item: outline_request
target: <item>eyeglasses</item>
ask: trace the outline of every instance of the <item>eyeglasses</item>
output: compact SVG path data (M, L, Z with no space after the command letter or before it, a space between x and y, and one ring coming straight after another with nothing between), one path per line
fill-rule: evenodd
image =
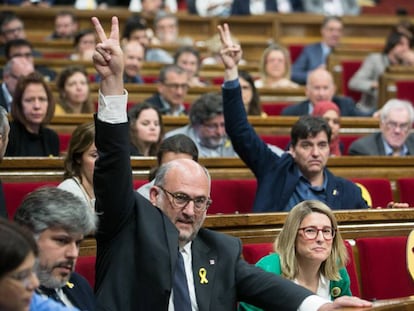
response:
M180 88L184 90L187 90L189 86L187 85L189 84L185 84L169 83L163 83L165 86L171 89L176 90L180 89Z
M392 130L394 130L398 128L402 131L407 131L409 128L410 124L408 123L399 123L392 121L388 121L386 122L385 123L386 127Z
M172 193L160 186L156 186L158 187L166 193L170 195L172 198L172 202L171 202L173 206L180 209L184 209L189 203L191 201L195 202L194 203L194 211L199 213L203 212L211 205L212 201L210 198L207 198L203 196L194 198L192 198L186 194L180 192Z
M3 30L3 34L10 35L8 34L12 34L16 32L21 32L23 31L23 27L21 26L19 27L8 29Z
M336 231L334 228L326 226L321 229L318 228L314 226L310 226L306 227L300 228L298 230L303 232L305 238L309 240L313 240L317 238L319 232L322 232L322 234L325 240L331 240L335 237Z
M202 124L207 130L212 131L217 130L221 128L224 128L225 126L225 124L223 123L204 123Z
M30 269L26 269L28 270L25 270L9 275L10 278L16 281L21 282L24 287L27 288L33 284L33 277L36 276L34 270Z
M11 58L20 57L28 58L33 57L33 54L29 52L27 53L18 53L11 55Z

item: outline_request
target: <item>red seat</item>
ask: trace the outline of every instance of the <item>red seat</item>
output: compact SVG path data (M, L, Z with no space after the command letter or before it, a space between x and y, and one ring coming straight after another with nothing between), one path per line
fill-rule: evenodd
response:
M348 261L346 264L346 268L350 278L350 286L351 292L353 296L360 296L360 289L355 260L353 252L353 248L351 242L354 243L356 242L354 240L350 241L348 240L344 240L348 255Z
M301 53L305 45L306 44L290 44L288 47L290 53L291 61L292 65L294 63Z
M146 179L142 180L133 180L133 188L136 189L140 188L143 185L149 182L147 181L149 180L145 180Z
M358 249L361 281L362 298L370 300L377 299L389 299L414 295L414 283L408 272L406 257L406 250L407 236L398 236L396 237L385 237L363 238L356 239L356 244Z
M72 134L70 133L60 133L58 134L60 146L60 153L64 153L68 150L69 144Z
M396 81L397 95L395 96L399 99L409 100L413 105L414 103L414 92L413 94L414 86L414 80L405 80L401 81Z
M33 191L38 188L45 186L56 186L61 182L53 181L38 181L36 182L4 182L3 187L8 215L10 219L13 219L15 213L17 209L20 205L24 197L29 193Z
M363 61L359 60L344 60L346 61L341 61L342 71L342 77L341 81L342 85L342 89L343 95L351 97L356 102L360 101L361 96L361 92L355 91L349 89L348 84L349 81L357 70L359 69Z
M266 114L270 116L274 116L281 115L282 110L287 107L293 104L289 102L276 102L278 103L263 102L261 105L262 109Z
M359 183L366 187L371 196L372 200L372 207L376 208L379 207L385 208L389 202L393 201L393 194L391 185L390 181L386 178L352 178L351 180L356 183Z
M243 244L243 257L247 262L251 264L255 264L263 257L268 255L274 251L273 247L273 243L250 243L248 244Z
M410 207L414 207L414 178L401 178L397 179L397 187L399 191L399 201L402 202L408 203Z
M260 135L263 141L269 144L276 146L282 149L284 151L290 142L290 136L288 135Z
M142 78L145 84L153 84L157 82L158 80L158 76L142 76Z
M207 211L210 214L222 214L243 213L247 213L251 212L255 196L257 185L256 180L254 179L227 180L213 179L211 183L211 197L213 202Z
M342 155L348 155L349 153L349 148L352 143L353 142L357 139L361 138L363 136L359 135L340 135L340 143L341 141L344 147L344 154Z
M95 282L95 271L96 257L94 256L79 256L76 262L75 271L81 275L86 278L92 288L94 288Z

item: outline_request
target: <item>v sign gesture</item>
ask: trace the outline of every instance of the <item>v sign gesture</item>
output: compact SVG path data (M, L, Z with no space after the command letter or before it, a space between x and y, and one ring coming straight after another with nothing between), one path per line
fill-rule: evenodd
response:
M94 67L102 78L100 88L103 95L122 95L124 89L122 76L124 67L123 58L123 53L119 41L119 25L117 17L112 17L112 22L110 35L108 39L98 18L92 17L92 22L95 28L99 42L96 46L93 56Z
M242 51L240 45L234 44L231 37L231 33L228 24L224 24L223 26L219 25L217 27L219 32L221 43L221 47L220 54L223 63L225 67L225 80L233 80L238 78L238 73L237 66L242 56Z

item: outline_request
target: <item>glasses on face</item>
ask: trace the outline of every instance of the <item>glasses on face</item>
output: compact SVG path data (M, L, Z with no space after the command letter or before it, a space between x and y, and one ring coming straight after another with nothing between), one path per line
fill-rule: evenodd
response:
M34 270L30 269L29 269L14 273L8 276L12 279L21 283L25 288L29 288L33 283L33 277L35 277L35 273Z
M163 83L165 86L171 89L176 90L180 89L187 90L189 86L187 85L189 84L185 84L169 83Z
M398 128L402 131L407 131L409 128L410 124L408 123L399 123L392 121L388 121L384 123L388 129L394 130Z
M194 211L199 213L203 212L211 205L212 201L210 198L207 198L203 196L194 198L192 198L186 194L180 192L172 193L160 186L157 186L167 194L171 196L172 200L172 206L181 209L183 209L188 205L190 201L193 201L194 205Z
M7 35L9 35L15 33L21 32L23 31L23 27L21 26L19 27L8 29L3 30L3 33Z
M326 226L320 229L314 226L309 226L307 227L299 228L298 230L303 232L304 237L309 240L313 240L317 238L319 232L322 232L322 234L325 240L331 240L335 237L336 231L337 230L331 227L327 226Z
M11 58L20 57L28 58L33 57L33 54L30 52L26 52L28 53L18 53L11 55Z
M212 131L218 130L218 129L226 127L224 123L203 123L203 125L207 130Z

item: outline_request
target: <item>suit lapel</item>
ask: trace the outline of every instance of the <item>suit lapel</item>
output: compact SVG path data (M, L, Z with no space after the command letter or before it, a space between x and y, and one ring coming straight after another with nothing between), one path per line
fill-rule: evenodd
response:
M216 252L212 250L198 237L192 242L192 261L194 282L197 301L198 306L200 311L210 310L210 305L212 292L215 279L216 268L217 262L217 256Z

